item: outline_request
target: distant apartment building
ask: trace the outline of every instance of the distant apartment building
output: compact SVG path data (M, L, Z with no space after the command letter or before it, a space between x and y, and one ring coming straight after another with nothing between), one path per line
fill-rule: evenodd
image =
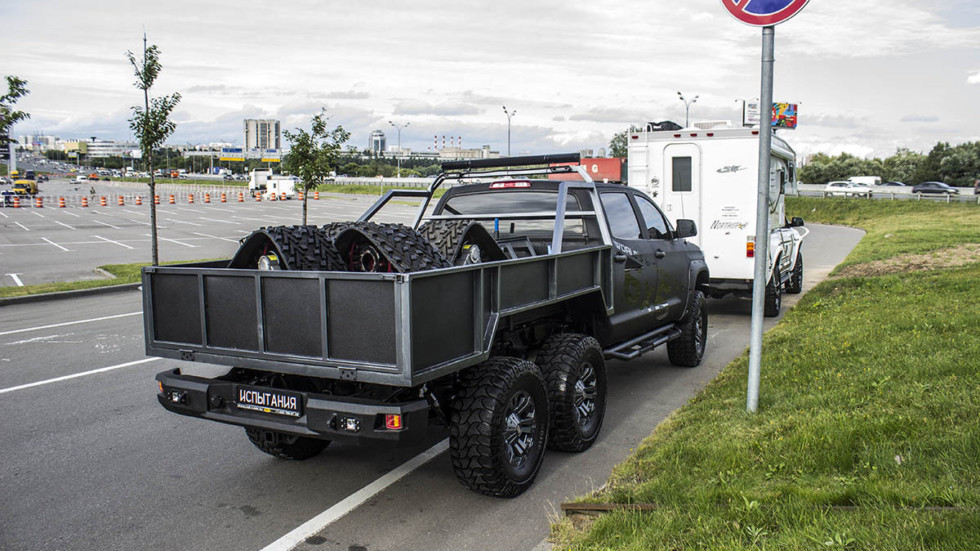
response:
M368 148L372 156L382 156L386 150L386 138L384 132L380 130L375 130L371 132L369 140Z
M135 142L124 142L112 140L101 140L93 138L87 142L87 153L88 157L119 157L130 156L131 152L139 149L139 144Z
M253 149L261 149L265 150L272 149L281 149L281 138L280 121L272 119L244 119L244 147L246 150Z

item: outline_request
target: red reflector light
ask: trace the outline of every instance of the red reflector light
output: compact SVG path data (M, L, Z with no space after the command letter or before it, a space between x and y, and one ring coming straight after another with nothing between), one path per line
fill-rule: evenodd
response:
M696 137L699 135L696 133L691 133L690 136L692 137Z
M746 249L746 257L749 258L753 258L754 256L754 242L747 242Z
M510 181L506 182L497 182L490 185L490 189L497 189L520 188L527 188L531 187L531 183L527 181Z
M631 139L635 140L639 138L639 136L637 135L631 135Z
M401 415L395 414L385 414L385 425L386 429L393 430L399 430L403 428Z
M678 138L679 138L683 135L679 134L674 134L673 137Z

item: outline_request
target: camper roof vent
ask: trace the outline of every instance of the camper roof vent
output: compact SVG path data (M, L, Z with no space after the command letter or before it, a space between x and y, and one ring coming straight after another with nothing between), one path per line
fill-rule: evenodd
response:
M693 123L693 127L703 130L707 130L723 128L733 128L732 123L726 120L719 120L715 121L701 121Z

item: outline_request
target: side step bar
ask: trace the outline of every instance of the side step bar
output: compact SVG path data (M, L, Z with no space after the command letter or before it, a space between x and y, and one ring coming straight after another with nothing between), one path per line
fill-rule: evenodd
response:
M682 331L676 326L672 324L649 332L605 350L604 351L604 357L622 360L626 361L634 359L647 352L659 346L680 336Z

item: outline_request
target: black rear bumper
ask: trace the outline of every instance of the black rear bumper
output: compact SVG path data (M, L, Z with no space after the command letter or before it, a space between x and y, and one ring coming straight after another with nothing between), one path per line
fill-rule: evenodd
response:
M429 405L425 399L396 403L386 403L307 392L289 391L302 397L303 411L298 418L241 409L235 405L235 382L184 375L177 369L157 373L156 379L162 389L157 396L161 405L171 412L244 427L251 427L328 440L360 440L387 441L397 444L416 444L425 437L428 423ZM386 417L390 415L400 415L401 429L386 428Z

